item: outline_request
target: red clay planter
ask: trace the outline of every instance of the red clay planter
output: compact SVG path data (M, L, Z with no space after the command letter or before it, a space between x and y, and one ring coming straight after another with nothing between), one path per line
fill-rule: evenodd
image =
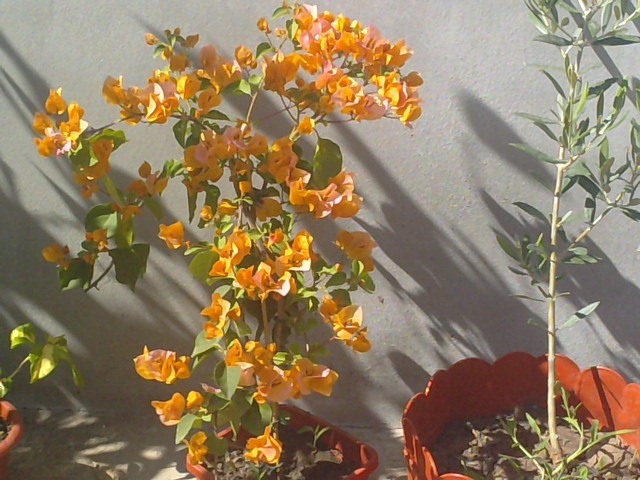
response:
M407 460L410 480L472 480L467 475L446 473L440 474L429 450L449 423L484 416L490 416L509 411L518 405L529 404L546 405L546 373L549 367L545 356L535 357L525 352L515 352L502 357L493 364L477 358L469 358L456 363L446 370L439 371L432 377L424 393L415 395L408 404L403 415L403 427L405 439L405 456ZM582 403L583 421L597 419L604 430L636 429L638 431L621 436L624 443L640 450L640 385L627 383L622 376L609 368L593 367L583 371L569 358L560 355L556 361L557 379L568 392L575 403Z
M0 441L0 480L8 480L8 463L10 451L17 446L23 434L23 420L17 409L10 403L0 399L0 419L11 425L8 436L4 440Z
M322 438L327 444L329 448L339 450L344 455L344 460L359 466L344 480L366 480L378 468L378 456L376 451L371 447L358 440L347 433L335 427L299 408L289 405L282 405L281 409L291 415L290 425L296 430L306 426L313 428L320 427L320 428L329 427L330 429ZM215 480L214 474L200 465L192 465L187 458L186 469L199 480ZM223 432L222 436L231 436L230 429Z

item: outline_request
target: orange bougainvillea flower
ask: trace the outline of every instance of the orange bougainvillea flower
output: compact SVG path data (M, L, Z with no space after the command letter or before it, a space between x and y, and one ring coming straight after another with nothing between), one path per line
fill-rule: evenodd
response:
M362 326L363 318L363 314L362 307L355 305L350 305L343 308L336 314L330 317L336 338L355 350L356 352L363 353L369 351L372 346L366 336L367 328Z
M330 396L334 385L338 378L338 373L325 366L316 364L307 358L301 358L288 373L288 377L293 381L293 398L299 398L310 394L316 392L326 396Z
M293 383L287 376L283 370L275 366L261 368L258 373L258 386L257 391L259 395L255 399L260 402L263 398L271 402L281 403L291 398L293 394Z
M282 444L276 437L272 435L272 426L268 425L265 429L263 435L255 438L251 438L247 441L245 449L245 458L257 464L261 462L273 465L277 465L280 459L282 452Z
M67 107L66 103L62 97L62 88L59 88L56 90L51 89L48 97L45 103L45 109L46 113L51 114L55 114L59 115L64 113Z
M293 170L296 166L299 160L298 156L293 150L293 142L287 137L278 139L274 142L272 149L267 158L266 169L275 179L279 183L283 183L290 180L290 176Z
M239 319L241 314L240 308L237 304L231 309L231 303L225 299L218 293L213 293L211 299L211 305L201 311L202 315L210 318L205 324L204 329L207 339L221 338L224 334L227 325L230 320L235 320Z
M85 237L87 242L91 242L96 244L97 249L100 253L108 250L108 244L109 242L107 236L107 229L98 229L91 232L86 232Z
M281 255L276 260L276 274L283 275L285 271L307 271L311 269L312 258L314 254L311 247L314 238L306 231L302 231L296 235L292 245L286 247Z
M134 363L136 371L142 378L149 380L153 380L170 384L174 383L179 379L185 379L190 377L191 373L189 365L191 359L187 356L176 357L176 352L159 349L149 351L145 345L143 353L134 359Z
M208 453L208 448L206 444L207 438L206 434L201 431L191 437L189 441L183 441L187 444L188 450L188 455L187 453L188 461L193 465L197 465L203 463Z
M241 386L250 386L256 384L255 375L255 369L252 355L244 351L242 345L238 339L234 339L229 345L225 359L226 366L237 366L241 368L241 376L238 385Z
M159 227L159 232L158 237L163 240L164 240L168 248L175 250L187 245L188 242L185 242L184 237L184 227L182 222L178 221L168 226L167 225L161 224Z
M291 289L291 282L290 284L291 274L287 271L283 272L281 276L276 280L272 275L272 266L264 262L261 262L252 277L252 282L256 289L259 297L264 302L271 293L277 294L285 297Z
M350 259L361 261L364 265L365 271L372 271L374 268L371 257L372 249L377 246L368 233L359 231L355 232L350 232L342 230L338 234L336 243L347 255Z
M188 394L186 400L186 407L187 411L191 412L195 412L200 409L200 408L204 402L204 397L199 392L191 390Z
M174 393L171 399L167 401L152 401L151 404L154 409L155 407L156 414L159 416L160 422L166 426L170 426L177 425L180 421L185 410L186 402L182 394L178 393Z
M69 253L69 248L65 245L64 247L56 243L46 247L42 249L42 254L43 258L48 262L58 265L63 268L67 268L69 265L69 260L67 257Z

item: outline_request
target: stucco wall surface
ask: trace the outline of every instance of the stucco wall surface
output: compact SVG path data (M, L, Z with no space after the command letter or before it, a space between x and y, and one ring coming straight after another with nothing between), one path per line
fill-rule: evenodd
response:
M366 205L354 223L338 225L328 219L316 233L328 242L339 228L365 228L380 246L375 252L377 292L361 298L373 350L360 357L336 347L331 364L342 374L331 401L319 398L308 401L317 412L340 425L398 427L402 410L412 393L423 389L433 372L471 354L491 359L516 349L544 353L544 333L528 324L527 319L544 315L543 309L509 295L527 292L528 284L508 271L509 262L495 241L495 232L523 232L526 221L511 204L520 199L548 210L550 194L535 178L551 183L552 171L508 144L527 141L552 154L541 133L513 113L520 111L542 114L553 106L556 94L537 68L558 62L556 48L531 41L536 33L520 0L370 0L321 2L321 6L377 26L390 40L405 39L415 52L409 66L423 74L424 114L411 131L392 121L344 125L333 130L332 138L342 145L346 164L354 172ZM18 358L6 350L5 334L14 326L29 320L50 334L65 334L86 378L86 387L78 392L65 372L34 389L17 388L13 398L17 403L103 410L147 411L151 399L170 397L170 389L139 379L131 361L145 346L191 352L193 335L201 326L200 312L210 295L188 275L182 256L170 254L157 238L151 220L145 235L153 245L148 272L135 294L111 279L99 291L59 293L54 268L41 260L40 249L54 242L78 244L86 204L67 174L64 161L39 158L32 141L31 119L52 89L62 85L64 96L83 105L93 126L115 119L118 111L104 102L101 93L104 77L123 75L127 84L142 84L158 64L144 42L144 34L178 26L186 33L200 32L202 44L211 43L229 56L238 44L255 45L261 40L254 23L261 16L269 16L278 2L244 0L169 2L112 0L103 2L8 0L0 2L0 330L2 363ZM604 260L588 270L572 270L564 282L575 293L560 306L563 316L595 300L603 301L595 316L560 334L560 348L584 366L599 363L613 366L637 381L640 343L636 318L640 307L640 259L636 251L639 229L615 215L607 227L595 232L589 247ZM180 155L169 129L140 127L127 130L132 144L121 148L111 165L118 178L133 176L143 159L158 167L168 158ZM637 51L632 46L585 58L593 76L634 75L637 71ZM184 193L177 189L165 195L169 223L184 209ZM267 126L270 133L287 132L290 127L280 116ZM264 114L278 107L265 100L256 107Z

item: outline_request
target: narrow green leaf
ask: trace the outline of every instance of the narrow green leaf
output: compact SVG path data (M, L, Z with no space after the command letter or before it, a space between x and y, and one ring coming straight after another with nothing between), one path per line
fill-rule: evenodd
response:
M544 34L546 35L541 35L534 37L534 41L536 41L562 47L564 46L568 46L573 44L573 42L564 38L551 34Z
M213 350L219 349L220 347L219 339L207 339L204 331L200 331L195 339L194 348L192 352L191 356L194 357L200 356Z
M624 34L612 34L608 35L594 39L591 43L592 45L619 46L640 43L640 36Z
M510 145L522 151L539 160L547 163L556 164L561 164L566 161L555 158L553 158L542 152L526 144L518 143L511 143Z
M513 243L503 234L497 233L496 238L499 245L506 254L513 259L519 262L521 259L520 253Z
M599 306L600 302L594 302L582 308L573 314L560 328L564 329L569 327L573 325L579 321L585 318L595 310Z
M267 42L261 42L256 48L256 56L255 54L256 59L259 59L264 55L272 51L273 51L273 47Z
M291 10L291 8L286 6L284 6L276 8L272 15L272 17L274 20L284 16L288 15Z
M543 70L540 71L547 77L554 87L557 92L561 97L566 99L566 95L564 91L558 82L550 73L543 69Z
M512 204L519 208L531 216L538 219L547 224L549 224L549 218L540 211L534 207L524 202L515 202Z

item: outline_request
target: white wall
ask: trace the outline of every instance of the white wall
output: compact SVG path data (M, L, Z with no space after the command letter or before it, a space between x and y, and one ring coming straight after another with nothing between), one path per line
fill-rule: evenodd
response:
M491 359L513 350L544 352L544 334L525 322L543 312L508 295L526 291L527 286L507 270L508 261L495 242L494 231L522 231L523 221L511 203L522 199L547 210L548 194L531 178L532 173L550 182L550 171L508 144L529 140L543 149L550 147L531 125L513 115L516 110L542 114L553 105L554 93L535 66L558 60L553 47L532 43L534 34L522 2L501 0L323 1L322 6L378 26L389 39L405 38L415 52L410 66L423 74L424 116L411 131L389 122L345 126L333 132L367 202L357 221L380 245L376 252L378 292L363 300L374 350L358 358L338 348L333 359L342 377L331 401L313 400L315 410L342 425L398 426L402 409L413 392L423 389L432 373L465 356L476 355ZM255 45L260 37L254 26L258 17L270 14L277 2L245 0L172 2L115 0L104 2L6 0L0 3L0 312L0 339L14 325L30 320L50 334L66 334L87 380L86 389L77 392L65 373L33 389L18 388L13 398L17 403L145 412L151 399L168 397L171 389L138 379L131 360L146 345L190 352L192 335L201 327L199 312L209 295L182 270L182 259L161 248L153 251L148 272L136 295L112 280L99 292L58 292L55 270L41 260L40 249L53 242L78 244L86 205L67 176L61 160L39 158L32 142L31 120L52 87L62 86L65 97L83 104L93 125L108 121L118 113L101 99L103 78L122 74L128 84L141 84L156 65L143 35L180 25L185 33L200 32L202 40L229 54L239 44ZM602 362L637 380L640 342L635 315L640 306L640 261L636 252L638 228L617 218L594 236L592 247L606 260L594 268L576 271L574 302L577 307L602 299L599 315L561 334L561 347L583 366ZM138 127L128 132L134 141L114 156L113 167L118 175L130 175L143 159L159 165L176 151L169 129ZM617 49L615 57L590 57L589 62L599 76L617 67L624 75L634 74L634 48ZM168 197L171 211L179 213L183 204L182 191ZM329 234L338 227L329 221L323 227ZM152 228L147 238L160 247ZM258 108L268 111L271 105L263 102ZM7 358L3 339L2 366Z

